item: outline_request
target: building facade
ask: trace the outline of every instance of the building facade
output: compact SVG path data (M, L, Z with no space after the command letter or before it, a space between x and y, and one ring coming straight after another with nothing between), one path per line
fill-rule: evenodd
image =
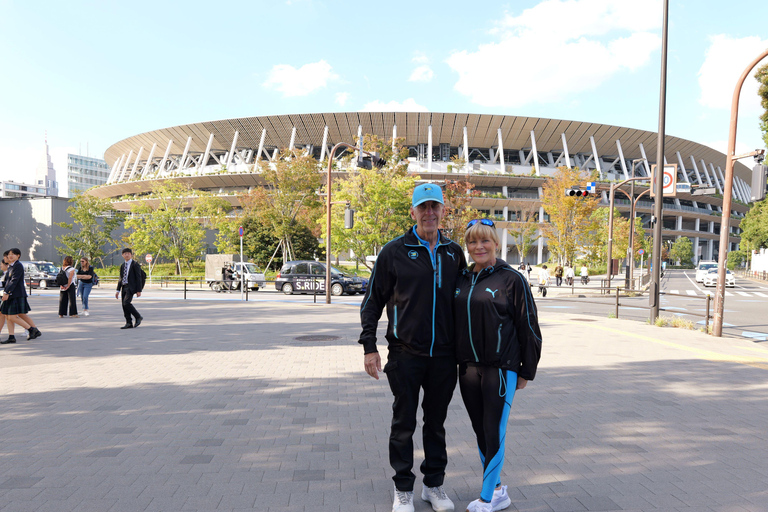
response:
M507 228L520 220L519 211L534 209L540 219L547 220L546 206L541 199L544 181L561 166L576 167L598 175L597 192L606 206L608 202L607 193L611 183L633 177L649 177L656 153L657 133L604 124L515 116L444 113L358 112L253 117L190 124L147 132L117 142L105 152L105 161L113 163L106 185L88 192L96 196L112 198L117 209L129 210L131 204L149 192L154 180L175 179L193 188L217 193L238 207L237 193L262 184L260 168L276 158L282 149L315 156L319 161L327 158L333 145L339 142L351 143L364 134L373 134L386 140L400 140L409 151L408 171L424 180L440 182L459 178L469 180L482 195L472 198L472 206L496 219L502 243L502 257L513 263L518 256ZM677 164L677 182L689 185L689 191L663 200L663 241L673 241L684 235L692 240L696 259L716 259L720 229L729 229L731 249L739 247L739 223L749 208L751 170L739 162L734 168L733 204L730 212L722 212L725 154L702 144L668 135L665 139L665 164ZM528 262L543 263L549 256L546 238L540 237L531 252L522 257ZM653 203L638 198L637 213L649 229ZM625 217L629 215L629 198L618 199L615 204ZM640 184L634 187L634 200L649 188ZM452 160L455 156L466 162L458 168ZM347 171L340 167L339 177Z
M54 168L49 152L49 147L47 143L47 135L46 138L40 160L36 168L36 174L35 183L38 188L45 188L45 196L59 196L58 183L56 179L56 171Z
M111 170L106 161L101 159L80 155L68 154L67 161L67 171L68 195L70 198L93 187L106 184L108 178Z
M13 181L0 181L0 198L32 197L44 197L48 195L48 190L44 187L25 183L21 183Z

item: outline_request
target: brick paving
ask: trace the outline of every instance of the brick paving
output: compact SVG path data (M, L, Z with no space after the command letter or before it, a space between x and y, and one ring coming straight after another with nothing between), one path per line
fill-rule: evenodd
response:
M92 298L92 317L59 320L54 297L32 297L33 315L44 334L39 340L0 347L0 505L1 511L335 511L383 512L391 509L392 483L386 450L392 399L385 379L376 382L363 373L357 308L346 305L283 304L266 300L253 303L140 299L136 303L146 320L138 330L123 330L119 302L101 297ZM537 379L515 397L507 435L507 461L502 475L514 504L509 511L768 511L768 345L737 339L716 339L697 332L658 328L635 322L542 312L544 351ZM479 494L481 469L470 426L457 389L447 420L449 455L446 486L459 511ZM421 488L417 479L416 511L432 510L419 499Z

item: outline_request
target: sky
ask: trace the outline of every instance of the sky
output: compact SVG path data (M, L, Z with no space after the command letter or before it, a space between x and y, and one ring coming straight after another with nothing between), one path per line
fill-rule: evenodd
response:
M427 111L531 116L610 124L653 131L658 129L661 60L662 0L550 0L405 2L361 2L306 0L133 1L127 2L38 0L0 0L0 178L32 183L46 136L60 183L66 182L66 153L101 157L110 145L135 134L176 125L236 117L319 112L374 111ZM668 51L666 133L726 151L733 89L746 66L768 47L768 1L744 0L735 3L712 0L670 0ZM761 111L756 82L750 75L742 89L736 151L740 153L764 147L758 119Z

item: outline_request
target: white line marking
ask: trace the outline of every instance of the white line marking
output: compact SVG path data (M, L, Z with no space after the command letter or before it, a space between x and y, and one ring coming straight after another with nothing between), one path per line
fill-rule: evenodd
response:
M670 293L675 294L679 294L679 290L670 290L669 294Z
M751 297L751 295L749 293L737 291L733 293L736 293L742 296Z
M768 298L768 295L765 294L760 292L752 292L756 295L762 297Z
M688 295L697 296L698 294L693 290L687 290L686 292Z

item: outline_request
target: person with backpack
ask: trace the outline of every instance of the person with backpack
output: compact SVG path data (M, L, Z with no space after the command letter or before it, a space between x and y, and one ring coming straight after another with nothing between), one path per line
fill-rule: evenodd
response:
M143 318L132 304L133 296L140 297L145 283L146 275L140 265L133 258L133 253L131 248L124 248L122 251L122 256L125 262L121 266L117 286L116 299L122 296L122 306L126 324L120 329L127 329L137 327L141 324Z
M59 309L59 317L64 318L68 313L70 317L75 318L79 316L77 311L76 298L77 281L76 276L76 271L73 265L73 259L70 255L63 258L62 268L56 278L56 284L60 286Z

